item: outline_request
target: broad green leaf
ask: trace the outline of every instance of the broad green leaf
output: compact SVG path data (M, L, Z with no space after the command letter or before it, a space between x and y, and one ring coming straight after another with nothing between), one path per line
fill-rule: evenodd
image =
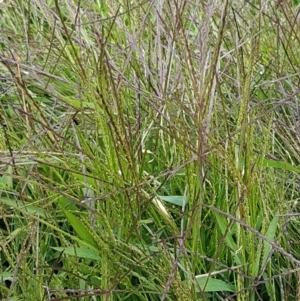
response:
M95 276L91 276L91 278L90 278L92 283L99 287L101 287L101 277Z
M226 219L217 214L215 214L215 215L217 222L217 223L222 234L224 237L225 233L226 233L225 241L228 247L233 251L237 251L238 249L238 248L232 237L232 236L230 229L226 234L227 225ZM242 263L242 262L239 257L240 256L236 256L236 260L238 265L241 265Z
M221 231L222 235L226 235L225 234L227 227L226 219L222 217L217 214L215 215L216 217L219 228ZM236 244L231 236L231 231L228 231L225 238L225 241L229 247L233 250L237 250L238 248Z
M94 186L95 184L95 179L88 176L83 175L79 173L72 172L72 176L73 174L76 178L84 183L86 182L90 185Z
M0 198L0 203L4 204L10 207L18 210L22 212L23 213L34 214L41 217L46 217L44 209L38 207L21 201L19 200L14 200L7 198Z
M4 281L11 281L13 278L13 272L1 272L0 275L0 279Z
M64 255L65 254L73 256L76 256L80 258L84 258L96 260L100 260L100 257L98 253L88 248L84 247L50 247L53 249L60 252L64 251Z
M149 224L155 223L154 222L153 218L148 218L150 219L142 219L137 222L138 225L142 225Z
M234 285L229 284L219 279L215 279L211 278L207 279L207 277L203 278L197 278L197 281L202 291L207 292L227 291L231 292L235 292L235 289Z
M187 205L187 198L183 196L159 196L161 195L157 196L164 201L170 203L174 205L183 206L183 204Z
M265 266L267 260L270 253L272 247L271 246L268 242L264 241L263 244L263 256L262 260L260 260L260 256L257 256L256 262L255 271L258 275L259 272L259 265L261 262L261 268ZM278 224L279 219L278 215L275 215L269 226L267 231L265 235L269 240L273 241L275 236ZM261 249L261 245L260 243L260 248L258 249Z
M137 244L136 246L141 250L144 250L142 251L146 253L144 254L150 255L152 254L153 256L153 253L157 253L161 252L163 248L157 248L159 247L148 245L150 246L145 246L141 244ZM169 253L174 254L175 250L175 249L170 247L169 249L168 247L168 252L171 252Z
M84 102L73 99L69 97L63 96L60 97L69 104L70 104L74 107L78 109L81 108L87 108L94 109L95 107L94 103L90 102Z
M292 165L288 163L283 161L279 161L270 159L263 159L262 164L263 167L268 168L273 168L280 169L293 172L300 174L300 169L295 167ZM244 164L244 159L242 159L242 164Z
M66 216L71 225L74 229L78 235L84 242L89 244L92 246L96 246L95 242L91 234L86 227L81 221L81 220L74 215L68 211L64 211L64 213Z
M8 167L5 173L3 173L3 177L2 175L0 179L1 184L3 184L5 189L13 189L13 176L12 178L13 171L12 166L8 166Z
M65 197L63 196L59 196L57 200L57 204L64 210L73 211L78 211L79 209L76 205Z
M300 169L297 168L290 164L283 161L277 161L268 159L264 159L263 162L263 166L266 167L270 167L274 168L281 169L293 172L300 174Z

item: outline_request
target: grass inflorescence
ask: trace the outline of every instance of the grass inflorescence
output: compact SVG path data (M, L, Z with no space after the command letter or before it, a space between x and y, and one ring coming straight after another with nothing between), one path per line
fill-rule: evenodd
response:
M0 294L1 300L125 300L134 301L179 300L299 300L299 190L300 161L299 86L299 14L297 1L133 1L12 0L0 2L0 77Z

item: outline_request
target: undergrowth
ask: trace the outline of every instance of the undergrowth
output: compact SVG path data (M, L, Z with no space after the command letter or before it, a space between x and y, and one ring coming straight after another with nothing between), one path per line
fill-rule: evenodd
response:
M128 300L132 301L179 300L299 300L299 176L300 172L299 77L299 19L296 1L132 1L13 0L0 2L1 21L0 142L0 251L0 300Z

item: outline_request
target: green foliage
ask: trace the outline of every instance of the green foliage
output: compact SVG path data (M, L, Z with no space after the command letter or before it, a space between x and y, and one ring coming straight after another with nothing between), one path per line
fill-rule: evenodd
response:
M74 1L40 0L22 1L13 0L0 2L0 223L0 300L125 300L134 301L179 300L299 300L299 245L300 231L298 219L299 182L300 172L298 103L299 93L298 71L299 43L297 13L298 2L262 5L257 1L206 1L183 2L177 1L154 2L144 1Z

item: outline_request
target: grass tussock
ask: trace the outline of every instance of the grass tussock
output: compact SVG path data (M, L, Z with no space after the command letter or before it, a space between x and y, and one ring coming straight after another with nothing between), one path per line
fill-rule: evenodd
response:
M299 87L300 27L298 1L110 1L9 0L0 2L0 111L0 267L0 300L127 300L134 301L179 300L299 300L299 190L300 160Z

